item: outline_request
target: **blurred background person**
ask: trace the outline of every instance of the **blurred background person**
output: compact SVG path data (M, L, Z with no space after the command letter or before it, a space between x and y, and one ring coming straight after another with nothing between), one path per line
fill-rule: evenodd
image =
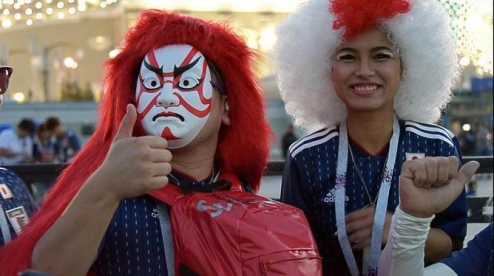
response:
M286 156L287 151L291 144L292 144L299 139L298 138L295 133L294 129L293 124L289 124L286 132L282 138L281 145L282 143L282 150L283 158L287 157Z
M55 154L55 146L56 148L55 140L51 138L51 132L47 128L46 123L41 123L36 130L36 134L34 140L34 147L33 152L34 159L36 163L58 163L60 162ZM39 203L44 196L48 188L50 188L53 182L43 182L37 181L33 183L34 189L33 193L35 200Z
M1 165L15 165L25 163L31 163L34 161L33 154L33 136L35 129L35 124L30 118L25 118L20 121L15 129L5 129L0 134L0 161Z
M51 132L52 137L55 141L55 153L56 157L60 162L64 163L68 161L74 157L81 148L81 144L79 139L76 133L71 129L66 128L62 123L58 117L53 116L46 119L45 123L47 130Z
M492 135L482 121L476 121L473 126L472 131L476 141L476 155L481 156L485 156L492 155L493 153L492 144L492 140L489 140L487 136Z
M34 145L33 154L35 162L42 163L57 163L58 161L55 154L55 149L56 145L54 140L51 139L51 133L48 129L46 124L44 122L38 126L34 140Z

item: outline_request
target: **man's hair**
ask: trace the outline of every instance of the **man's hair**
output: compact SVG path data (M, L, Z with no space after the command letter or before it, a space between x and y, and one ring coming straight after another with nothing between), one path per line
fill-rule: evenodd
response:
M455 79L459 74L455 42L451 33L448 14L443 6L436 0L310 0L300 5L294 13L286 17L277 29L277 40L273 53L279 69L277 75L280 94L285 103L286 110L294 119L295 124L312 131L337 124L346 118L347 112L345 105L337 95L330 77L333 62L332 56L339 45L348 38L366 28L376 25L383 30L398 49L403 70L402 79L394 101L395 112L400 119L429 123L440 119L441 110L446 107L452 96L451 88Z
M23 118L18 124L17 126L19 130L20 129L26 131L31 135L35 133L36 128L35 124L32 119L28 118Z
M41 133L46 132L44 131L49 131L48 126L47 128L47 123L45 122L40 124L39 124L37 128L36 133L40 134Z
M61 125L61 122L59 118L57 117L48 117L45 121L45 123L47 130L52 131Z

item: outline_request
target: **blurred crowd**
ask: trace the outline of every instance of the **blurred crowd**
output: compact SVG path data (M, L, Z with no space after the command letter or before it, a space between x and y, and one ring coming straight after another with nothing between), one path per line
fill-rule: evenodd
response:
M64 125L58 117L54 116L46 118L44 122L38 122L30 118L24 118L15 126L3 126L0 130L0 165L15 165L29 163L64 163L70 160L81 149L81 143L75 131L64 126Z
M466 127L459 122L457 121L452 123L451 128L450 128L458 139L460 144L461 156L488 156L493 155L493 151L492 128L490 130L485 124L480 121L475 121L471 127Z

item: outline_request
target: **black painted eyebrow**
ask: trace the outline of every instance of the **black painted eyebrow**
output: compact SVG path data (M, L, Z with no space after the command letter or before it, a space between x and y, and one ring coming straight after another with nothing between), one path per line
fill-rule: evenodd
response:
M191 63L187 65L180 67L174 66L174 76L175 78L196 65L201 57L199 57Z
M163 67L158 68L153 66L154 65L149 64L145 59L144 61L144 66L149 70L153 72L154 72L160 76L164 75L163 74Z
M379 46L371 49L372 52L374 52L382 50L388 50L394 52L393 49L386 46ZM357 51L357 50L353 48L347 47L348 48L343 48L337 51L337 53L343 52L347 51L346 52L356 53Z

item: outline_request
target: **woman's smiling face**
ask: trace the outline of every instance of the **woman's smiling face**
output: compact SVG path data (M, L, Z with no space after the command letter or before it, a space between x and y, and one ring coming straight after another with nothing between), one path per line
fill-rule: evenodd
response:
M336 50L333 56L333 64L331 78L338 96L345 104L349 113L353 111L364 112L371 112L383 110L393 112L393 107L394 97L399 87L401 79L401 68L400 59L388 37L381 29L374 27L358 34L350 38L339 46Z

